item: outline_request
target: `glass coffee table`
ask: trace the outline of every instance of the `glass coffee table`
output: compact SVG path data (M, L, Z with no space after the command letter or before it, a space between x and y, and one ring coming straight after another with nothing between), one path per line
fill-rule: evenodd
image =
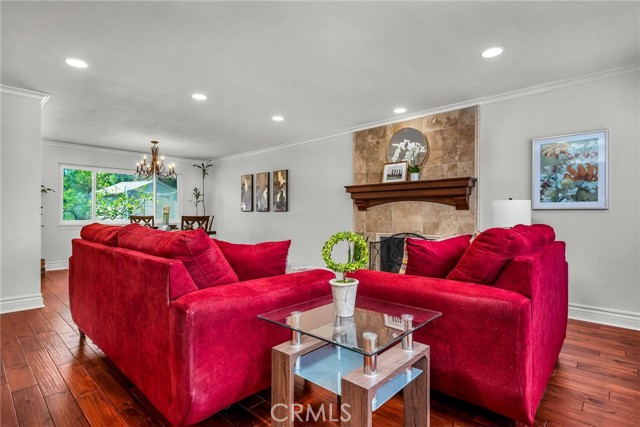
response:
M340 420L342 426L357 427L368 427L372 425L372 413L398 392L404 388L404 426L425 427L429 425L429 346L413 341L412 333L442 314L438 312L357 296L354 317L336 317L331 295L259 315L260 318L291 330L291 340L272 349L272 426L292 427L296 417L303 418L309 414L299 413L308 409L295 404L293 395L295 375L301 377L341 396Z

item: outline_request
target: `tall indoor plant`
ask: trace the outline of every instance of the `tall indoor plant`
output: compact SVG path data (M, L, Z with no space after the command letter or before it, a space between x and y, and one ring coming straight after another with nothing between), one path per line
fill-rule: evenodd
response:
M357 290L358 280L346 277L347 273L353 272L366 266L368 258L368 251L367 242L361 234L349 231L343 231L335 234L325 243L322 249L322 256L327 268L343 276L330 280L336 314L341 317L349 317L353 316L355 307L355 301ZM332 258L332 253L334 246L338 243L344 241L348 244L347 263L337 263Z
M200 164L194 164L193 166L201 170L202 176L202 181L201 202L203 206L203 215L207 216L206 215L205 191L205 177L209 175L209 169L213 167L211 160L206 160L208 161ZM197 214L197 203L196 205L196 216ZM195 188L194 190L194 197L195 195Z
M50 192L56 192L53 189L41 184L41 196ZM41 270L41 274L44 274L46 269L46 260L43 258L41 258L41 266L40 264ZM43 207L41 204L41 215L43 215L42 211ZM41 223L41 227L44 227L43 223L42 225Z

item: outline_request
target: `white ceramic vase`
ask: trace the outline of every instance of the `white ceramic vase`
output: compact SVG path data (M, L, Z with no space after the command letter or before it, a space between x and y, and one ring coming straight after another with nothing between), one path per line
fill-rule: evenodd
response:
M350 317L354 315L357 287L359 281L355 279L351 279L351 281L347 283L339 283L337 278L329 281L332 287L333 301L336 315L340 317Z
M410 173L410 180L413 181L418 181L420 180L419 176L419 172L414 172Z

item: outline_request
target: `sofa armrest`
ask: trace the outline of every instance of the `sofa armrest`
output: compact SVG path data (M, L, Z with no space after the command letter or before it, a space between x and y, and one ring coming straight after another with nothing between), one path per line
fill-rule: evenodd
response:
M554 367L566 335L568 316L568 265L565 259L565 252L566 246L564 242L556 241L546 246L540 251L529 256L516 257L505 269L495 286L523 294L531 299L531 337L532 347L538 350L533 353L533 364L536 378L532 385L532 395L531 404L536 406L528 409L534 413L544 391L548 379Z
M173 423L191 424L245 397L247 390L257 391L270 385L270 355L272 347L285 341L290 337L289 330L256 318L263 313L329 294L330 288L328 281L336 276L332 273L322 269L246 281L204 289L184 296L171 304L172 370L175 394Z
M357 294L387 301L441 312L443 315L415 332L415 340L431 346L433 388L447 394L490 409L515 419L527 420L529 415L528 406L532 377L531 354L533 350L530 344L531 320L531 303L529 299L515 292L486 285L407 275L362 270L351 275L360 281Z

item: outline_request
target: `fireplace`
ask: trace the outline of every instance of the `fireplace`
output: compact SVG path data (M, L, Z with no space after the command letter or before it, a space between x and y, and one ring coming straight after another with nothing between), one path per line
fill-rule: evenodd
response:
M407 237L428 240L434 240L438 237L432 236L425 236L414 233L399 233L390 235L381 234L377 234L378 241L369 242L369 248L370 252L369 259L369 269L378 271L398 273L402 265L404 254L404 242Z

